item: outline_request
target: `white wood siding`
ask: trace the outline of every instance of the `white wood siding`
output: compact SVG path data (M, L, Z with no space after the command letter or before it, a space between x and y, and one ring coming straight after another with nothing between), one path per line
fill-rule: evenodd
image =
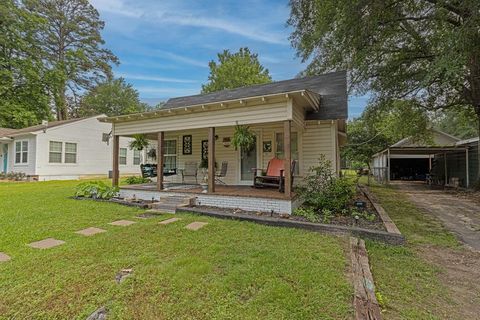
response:
M24 136L20 136L14 139L13 142L9 143L8 156L8 171L18 172L22 172L28 175L35 175L36 165L37 152L36 141L36 137L29 134ZM15 164L15 142L20 141L24 141L24 140L28 141L28 164L22 164L24 163ZM3 161L2 164L3 167Z

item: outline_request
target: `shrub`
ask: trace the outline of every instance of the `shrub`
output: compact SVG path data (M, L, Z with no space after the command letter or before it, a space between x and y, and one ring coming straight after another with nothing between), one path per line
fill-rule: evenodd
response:
M75 196L80 197L92 198L97 199L109 199L117 195L118 191L118 187L111 187L100 181L94 181L90 182L85 182L77 185L76 189Z
M300 216L306 218L308 221L313 222L319 222L320 217L319 219L318 213L312 208L310 207L300 207L296 209L295 209L293 213L293 215Z
M331 161L325 159L323 155L319 160L318 166L310 168L310 172L304 180L302 184L297 189L300 197L304 200L304 204L312 208L316 211L328 210L336 213L341 211L346 208L353 198L355 193L354 182L346 178L340 178L335 175L331 168Z
M124 182L128 184L140 184L147 183L151 182L151 179L142 177L140 176L130 176L125 179Z

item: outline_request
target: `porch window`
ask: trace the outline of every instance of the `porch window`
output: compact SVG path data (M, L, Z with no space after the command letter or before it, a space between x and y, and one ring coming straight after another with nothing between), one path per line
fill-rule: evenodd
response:
M298 133L296 132L291 132L291 152L292 160L296 160L297 162L295 169L295 174L299 174L299 166L298 159L299 161L298 144ZM282 132L278 132L275 136L275 142L276 140L275 149L275 156L280 159L284 159L285 158L284 149L284 135Z
M61 163L62 161L62 142L54 141L50 141L49 144L49 163Z
M119 151L119 164L122 165L126 165L127 163L127 148L120 148Z
M70 143L66 142L65 145L65 163L68 163L73 164L77 163L77 143Z
M17 141L15 144L15 164L24 164L28 163L28 143L27 139L22 141Z
M134 150L133 155L133 164L136 165L140 165L141 161L141 154L140 150Z
M176 162L177 164L177 141L175 140L165 140L164 143L165 143L164 150L164 169L167 170L176 169L177 167Z

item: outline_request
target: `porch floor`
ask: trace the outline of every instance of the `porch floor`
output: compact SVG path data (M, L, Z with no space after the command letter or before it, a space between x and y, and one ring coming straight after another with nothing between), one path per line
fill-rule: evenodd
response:
M295 198L296 194L293 192L291 197L287 197L284 193L279 192L278 189L268 188L254 188L250 186L242 185L216 185L214 194L217 195L246 197L265 198L288 200ZM163 191L172 191L180 193L197 194L202 193L202 186L195 184L166 183ZM120 187L121 189L130 190L157 191L155 183L146 183L148 184L126 185Z

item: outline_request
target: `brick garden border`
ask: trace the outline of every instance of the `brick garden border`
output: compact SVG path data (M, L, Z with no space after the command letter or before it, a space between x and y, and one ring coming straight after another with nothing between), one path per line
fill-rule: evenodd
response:
M202 208L192 207L185 207L177 210L177 212L184 212L203 215L218 218L253 222L266 225L281 227L297 228L322 233L338 235L349 235L376 240L389 244L396 245L403 245L405 241L404 235L379 230L375 230L353 227L306 222L265 216L256 216L248 214L238 213L222 213Z

